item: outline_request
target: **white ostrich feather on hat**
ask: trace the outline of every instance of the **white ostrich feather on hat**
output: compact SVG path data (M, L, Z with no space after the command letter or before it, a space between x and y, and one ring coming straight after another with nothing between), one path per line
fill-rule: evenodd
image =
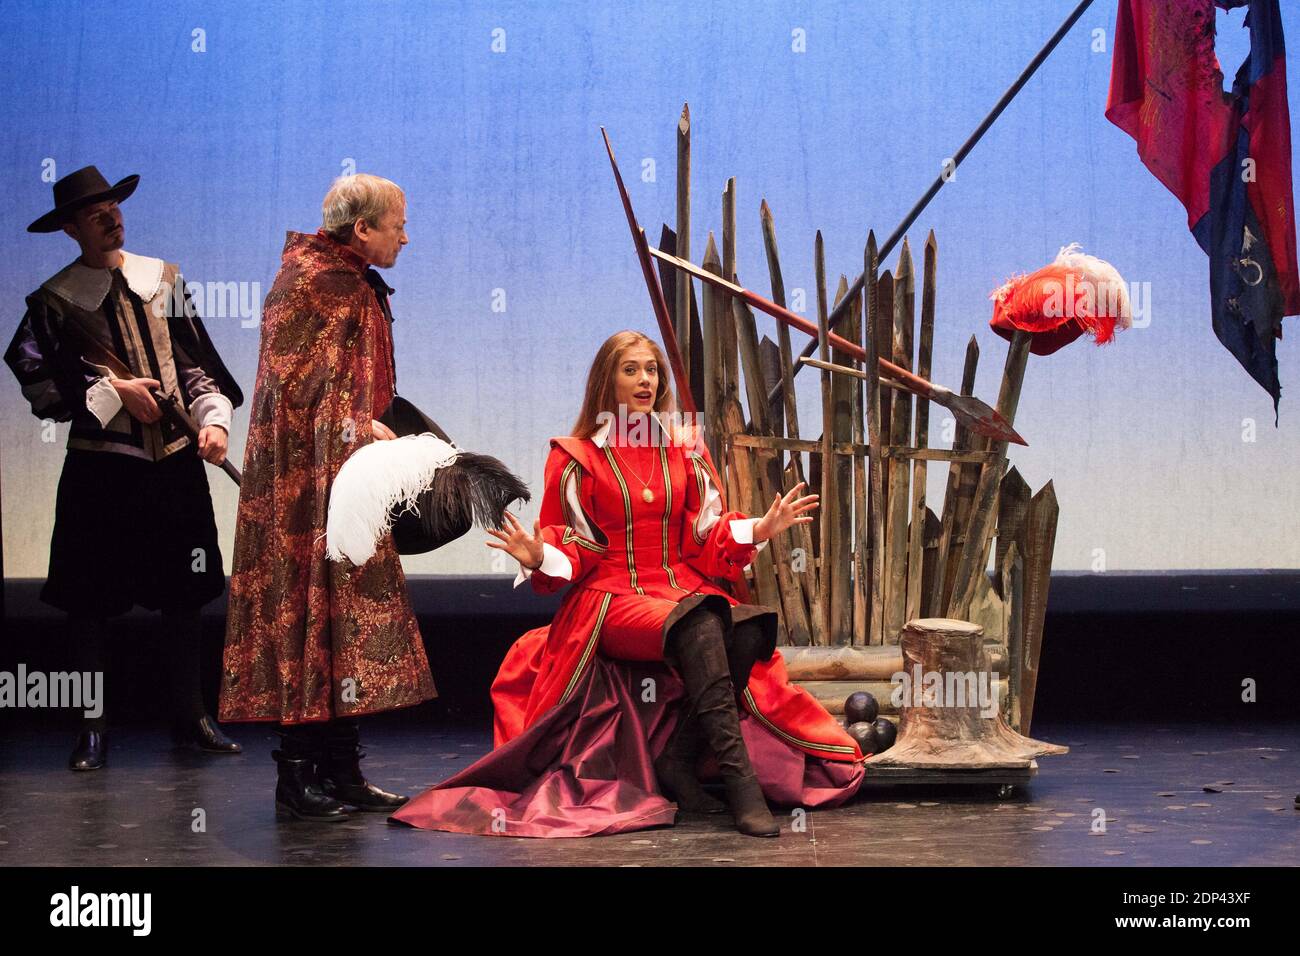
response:
M1110 314L1102 308L1102 303L1113 303L1116 307L1113 314L1116 328L1131 328L1132 322L1131 306L1127 285L1115 267L1109 262L1082 252L1078 241L1060 248L1054 263L1080 274L1087 280L1093 282L1098 312Z
M357 450L342 465L331 487L326 530L327 557L336 561L346 559L357 565L363 564L374 555L378 541L392 528L392 508L398 505L413 508L420 493L429 487L437 471L456 460L461 450L430 433L376 441Z

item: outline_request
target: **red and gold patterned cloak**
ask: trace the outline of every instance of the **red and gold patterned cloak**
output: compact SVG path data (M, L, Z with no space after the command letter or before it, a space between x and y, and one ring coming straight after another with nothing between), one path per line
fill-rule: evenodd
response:
M289 233L287 237L280 270L264 305L259 367L252 403L237 521L219 714L222 721L312 722L389 710L422 702L436 695L416 620L410 605L399 557L389 537L382 539L374 557L359 567L327 560L325 534L330 485L346 457L372 440L371 426L392 401L395 385L391 329L375 290L363 258L323 234Z

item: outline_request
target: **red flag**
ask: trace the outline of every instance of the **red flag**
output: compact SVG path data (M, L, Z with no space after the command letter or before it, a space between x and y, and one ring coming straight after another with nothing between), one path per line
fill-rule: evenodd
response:
M1156 177L1178 197L1187 210L1189 230L1209 211L1210 171L1231 150L1235 111L1223 89L1223 77L1215 52L1215 10L1213 0L1120 0L1117 16L1111 79L1105 116L1136 140L1140 158Z
M1106 117L1135 138L1142 162L1183 202L1192 234L1210 259L1211 324L1219 340L1273 397L1276 410L1281 391L1274 339L1282 337L1282 316L1300 314L1300 270L1297 265L1284 42L1278 0L1120 0ZM1216 7L1229 9L1248 5L1245 26L1250 30L1251 55L1236 73L1231 94L1223 92L1223 76L1215 53Z

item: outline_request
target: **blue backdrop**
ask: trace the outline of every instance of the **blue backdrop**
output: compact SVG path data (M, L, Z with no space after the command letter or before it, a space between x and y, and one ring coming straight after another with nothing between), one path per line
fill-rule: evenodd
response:
M598 134L608 127L640 218L652 235L674 218L675 121L685 100L693 115L694 258L719 224L726 177L738 177L740 280L768 291L757 207L765 196L775 214L788 287L812 290L812 237L822 229L831 274L860 272L867 228L888 234L948 157L1071 9L1075 0L877 0L859 3L217 3L5 3L0 14L0 55L8 68L0 165L11 199L0 208L0 295L13 329L27 293L76 255L66 236L28 236L24 226L50 205L50 179L92 162L112 180L138 171L142 185L124 207L128 249L180 262L188 280L242 290L248 315L215 315L218 295L206 303L209 329L233 372L251 393L257 354L256 307L273 280L286 230L315 230L322 196L333 177L353 169L388 176L407 190L410 244L392 271L399 390L434 414L462 445L501 457L537 488L549 436L568 431L593 351L612 330L655 327ZM1182 208L1138 161L1132 141L1103 118L1116 2L1098 0L911 230L915 251L933 228L940 243L934 379L957 385L966 341L973 333L984 351L978 392L994 399L1005 345L988 330L988 292L1012 273L1044 265L1065 242L1078 241L1149 291L1147 323L1101 349L1084 342L1030 364L1016 424L1031 444L1012 458L1035 490L1052 478L1063 508L1055 566L1072 570L1300 566L1297 393L1285 390L1277 429L1269 400L1216 341L1210 329L1207 261L1187 231ZM64 429L50 442L7 375L0 390L5 570L11 576L43 575ZM508 573L475 533L435 555L407 560L408 571ZM1220 54L1229 78L1247 51L1240 13L1220 16ZM227 555L236 511L234 485L209 473ZM1290 339L1278 344L1283 387L1300 382L1300 363ZM818 382L801 375L803 419L817 420ZM231 450L242 461L247 407L237 415ZM1285 30L1300 44L1300 10L1285 4ZM942 441L943 415L934 415L932 443Z

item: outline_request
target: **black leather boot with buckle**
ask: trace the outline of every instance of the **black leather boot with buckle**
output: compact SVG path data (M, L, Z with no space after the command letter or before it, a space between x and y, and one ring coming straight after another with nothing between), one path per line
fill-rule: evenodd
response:
M317 782L313 761L307 756L291 756L283 750L276 750L271 753L278 766L278 778L275 797L277 811L299 820L329 822L346 819L349 815L346 807L340 802L324 793Z
M387 792L368 782L361 772L360 761L365 755L359 743L359 729L355 720L337 719L328 724L319 769L321 787L326 794L361 811L390 813L407 803L408 797Z

